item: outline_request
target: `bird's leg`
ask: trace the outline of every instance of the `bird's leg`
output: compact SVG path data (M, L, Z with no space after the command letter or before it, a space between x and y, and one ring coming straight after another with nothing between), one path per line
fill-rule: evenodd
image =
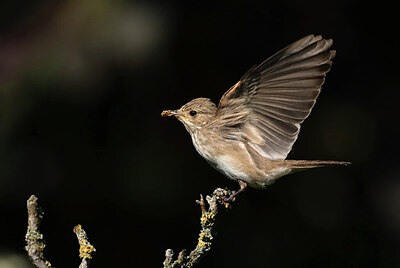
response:
M241 181L239 180L238 182L240 186L240 189L236 192L233 193L230 197L225 200L227 202L231 202L235 200L236 196L237 196L244 191L247 187L247 183L243 181Z
M240 189L234 194L237 195L244 191L247 187L247 183L243 181L241 181L239 180L238 182L240 186Z

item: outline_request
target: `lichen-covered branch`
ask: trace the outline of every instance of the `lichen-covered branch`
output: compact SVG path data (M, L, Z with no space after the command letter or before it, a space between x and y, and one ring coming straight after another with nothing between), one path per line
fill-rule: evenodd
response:
M43 234L40 233L40 222L43 216L41 211L39 211L37 200L38 200L36 196L32 195L27 201L28 219L28 225L27 232L25 238L27 245L25 248L32 262L36 267L41 268L50 268L52 267L50 263L44 256L43 251L45 247L45 242L43 238Z
M46 245L43 236L40 232L40 222L43 217L43 214L38 206L37 202L38 198L33 195L27 200L28 220L28 227L27 232L25 238L27 245L25 248L30 258L32 263L38 268L51 268L53 267L50 263L44 256L43 251ZM96 251L95 249L88 240L86 232L82 229L81 225L77 225L74 229L75 234L77 235L78 241L80 245L80 258L83 258L79 268L89 268L89 261L92 257L92 253Z
M217 188L211 196L206 196L206 200L208 204L208 209L206 209L206 205L204 199L202 195L200 195L200 200L196 202L200 204L202 215L200 219L201 227L197 244L194 250L193 249L187 257L186 250L182 250L178 255L177 259L174 261L174 254L172 249L167 249L165 255L165 261L163 262L164 268L187 268L192 267L199 262L202 257L211 249L214 231L216 216L217 215L219 206L221 205L227 208L230 206L230 203L225 201L231 197L235 195L233 191Z
M93 245L89 242L86 232L82 229L81 225L76 225L73 230L77 237L78 241L80 245L80 250L79 248L80 255L79 255L82 260L80 265L79 268L88 268L90 259L92 259L92 255L96 250Z

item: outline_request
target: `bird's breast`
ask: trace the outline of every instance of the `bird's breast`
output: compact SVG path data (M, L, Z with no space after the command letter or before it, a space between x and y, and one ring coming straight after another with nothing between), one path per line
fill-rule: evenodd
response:
M203 134L198 132L192 135L193 144L200 155L213 167L228 177L235 180L240 180L248 182L249 184L253 184L252 181L258 178L263 178L267 175L264 171L256 167L243 143L239 141L228 140L215 136L215 133Z
M268 160L260 155L260 159L255 160L254 151L252 154L248 151L248 147L243 142L235 140L227 140L222 138L213 133L203 133L199 131L192 134L192 139L193 143L198 153L213 167L231 179L244 181L253 187L262 188L273 183L276 179L289 173L290 173L290 169L274 165L279 161Z
M198 131L196 132L195 132L191 135L193 144L197 152L205 159L211 164L212 164L212 166L216 156L219 152L217 152L218 148L218 146L216 142L212 139L210 141L210 138L203 134L199 131Z

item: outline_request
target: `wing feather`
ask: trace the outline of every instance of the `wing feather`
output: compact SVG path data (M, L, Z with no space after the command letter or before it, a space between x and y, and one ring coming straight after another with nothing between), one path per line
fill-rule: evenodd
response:
M219 103L216 119L224 117L224 122L218 121L219 126L224 126L224 132L235 131L236 136L240 127L242 134L241 138L247 142L249 146L265 157L275 160L285 159L297 138L300 130L300 125L309 115L320 92L321 87L324 82L326 73L330 70L335 51L330 49L333 40L325 40L319 35L309 35L291 44L272 56L262 63L252 68L244 75L240 81L224 94ZM245 114L240 119L236 120L236 114ZM235 125L235 120L241 122Z

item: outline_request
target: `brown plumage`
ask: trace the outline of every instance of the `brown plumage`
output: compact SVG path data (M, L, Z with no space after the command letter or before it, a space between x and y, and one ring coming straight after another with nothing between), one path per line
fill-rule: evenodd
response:
M239 181L242 190L248 185L258 188L262 188L272 183L278 178L298 170L333 165L347 165L347 162L311 160L285 160L298 136L301 124L309 115L315 103L325 79L326 73L330 70L335 51L329 49L332 45L332 39L326 40L319 36L309 35L289 45L260 64L251 68L240 80L223 95L219 103L218 107L207 98L198 98L191 101L178 110L162 112L163 117L173 115L182 122L191 136L196 150L214 167L230 178Z

